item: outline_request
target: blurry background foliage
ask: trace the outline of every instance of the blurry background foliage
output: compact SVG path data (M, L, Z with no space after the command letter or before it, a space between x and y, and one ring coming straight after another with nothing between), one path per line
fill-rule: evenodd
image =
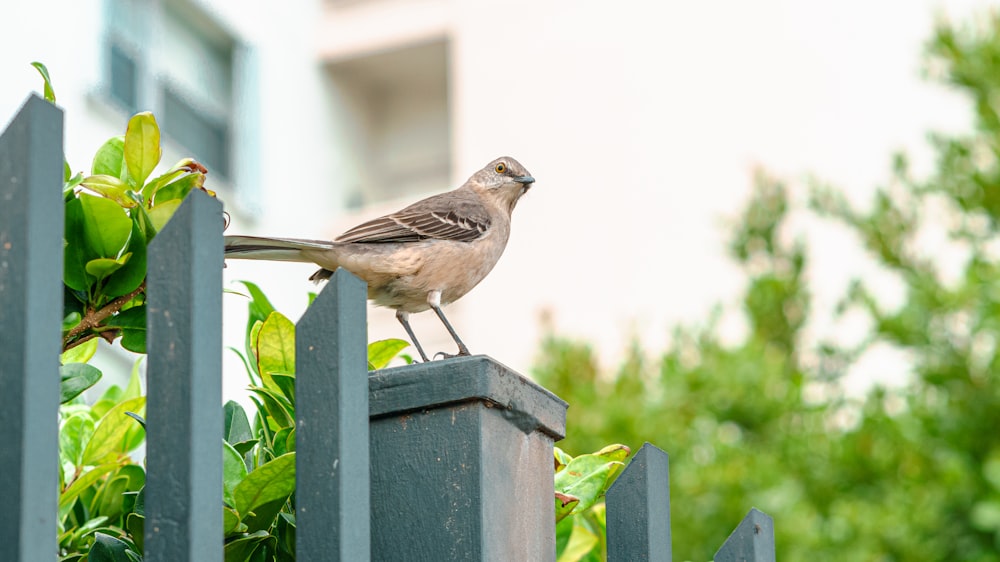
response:
M863 210L852 207L837 190L817 184L810 187L808 208L793 206L784 182L759 173L754 195L734 228L730 251L749 277L743 301L749 329L743 342L723 345L714 320L700 328L677 327L668 350L655 362L637 347L615 373L601 373L590 346L550 335L544 343L534 375L538 381L569 402L569 437L559 445L571 453L597 450L606 443L625 443L634 449L647 439L670 452L674 552L677 559L707 560L751 505L775 516L779 558L787 560L1000 560L1000 385L997 381L997 346L1000 335L1000 164L1000 16L991 13L967 28L941 22L927 47L926 66L929 77L947 84L973 99L974 130L959 136L930 135L937 168L922 180L912 177L905 155L896 155L890 185L876 189L873 203ZM801 335L811 313L808 280L804 273L808 261L839 258L811 254L801 239L789 243L787 220L792 211L845 226L879 265L899 280L901 305L889 307L860 278L844 293L838 313L862 314L870 328L854 348L834 343L804 348ZM911 377L905 388L874 387L861 401L846 396L839 382L866 349L887 345L901 351L913 364L890 366ZM930 230L947 231L951 255L934 255L922 248L920 235ZM943 276L945 259L960 268Z

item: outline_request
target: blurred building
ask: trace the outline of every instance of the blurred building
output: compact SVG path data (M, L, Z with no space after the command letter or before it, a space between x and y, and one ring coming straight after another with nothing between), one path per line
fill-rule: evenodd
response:
M137 110L154 110L165 134L166 164L192 154L210 167L210 178L233 217L232 232L330 239L361 220L455 186L497 155L515 156L538 180L516 210L508 251L486 282L449 310L449 316L474 353L487 353L525 373L529 370L545 320L556 332L593 341L609 364L637 337L652 349L663 349L673 324L703 322L714 303L726 305L724 328L733 336L742 330L736 298L743 280L725 255L725 223L747 198L755 165L795 179L808 171L842 186L861 200L888 175L891 150L913 148L919 166L924 131L965 126L965 106L942 89L919 80L921 44L930 34L936 9L962 17L991 4L979 0L806 3L771 0L749 4L735 0L702 3L643 1L616 3L561 0L318 0L286 3L232 0L41 0L5 4L0 13L13 26L0 37L0 112L10 116L28 91L41 89L30 60L48 63L61 105L67 109L66 152L74 170L87 170L92 153ZM294 319L304 309L311 265L232 263L225 278L254 280ZM866 269L851 241L821 227L809 228L817 255L844 256L812 265L819 307L830 307L839 286ZM452 350L452 343L434 315L418 315L413 326L429 350ZM226 296L227 345L242 347L242 301ZM370 310L370 338L404 337L389 310ZM231 389L243 386L239 363L234 362Z

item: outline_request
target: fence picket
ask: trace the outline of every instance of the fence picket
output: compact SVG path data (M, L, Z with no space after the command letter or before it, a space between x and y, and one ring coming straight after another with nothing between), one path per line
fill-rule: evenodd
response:
M716 553L714 557L714 562L774 562L776 558L775 550L773 518L753 507Z
M4 331L0 344L0 425L4 430L4 444L0 449L0 506L0 543L16 562L36 562L56 559L58 454L59 358L62 311L63 233L64 207L62 202L63 112L35 94L28 98L0 137L0 324Z
M296 325L296 558L303 561L363 561L370 559L369 393L366 348L366 284L349 272L340 268Z
M672 558L669 486L669 459L667 453L649 443L645 443L636 454L626 469L617 479L606 494L607 518L607 553L609 562L639 560L669 562Z
M222 466L221 437L223 433L221 389L222 339L221 332L223 245L222 238L223 222L221 202L201 191L193 190L149 246L147 285L147 478L145 492L145 562L222 561Z

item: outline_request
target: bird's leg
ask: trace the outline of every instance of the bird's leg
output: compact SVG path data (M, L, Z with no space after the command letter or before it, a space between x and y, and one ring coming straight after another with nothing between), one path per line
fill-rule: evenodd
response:
M429 362L429 360L421 346L416 338L414 333L408 321L409 314L401 310L396 310L396 319L401 323L418 352L424 362Z
M458 347L459 351L458 356L466 356L471 355L467 347L461 340L458 335L445 316L440 306L441 291L431 291L428 296L428 303L437 315L449 332ZM446 358L452 356L448 354L442 353Z

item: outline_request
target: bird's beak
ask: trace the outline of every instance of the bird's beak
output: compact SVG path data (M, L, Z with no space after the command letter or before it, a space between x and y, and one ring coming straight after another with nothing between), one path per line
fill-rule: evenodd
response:
M513 178L514 182L520 183L527 186L535 182L535 179L531 176L518 176Z

